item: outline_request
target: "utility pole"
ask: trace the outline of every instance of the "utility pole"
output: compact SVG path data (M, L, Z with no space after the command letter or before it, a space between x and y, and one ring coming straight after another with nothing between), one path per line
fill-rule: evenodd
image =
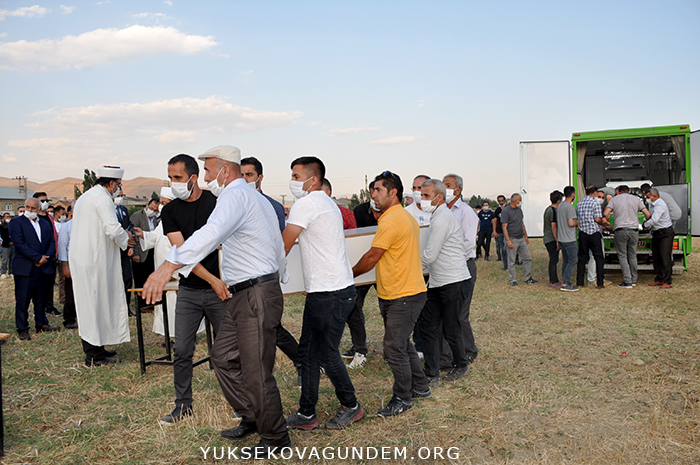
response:
M18 180L19 184L18 189L19 194L22 195L23 198L26 202L27 196L27 178L23 176L18 176L12 179Z
M280 196L282 200L282 204L284 208L285 205L285 200L286 194L281 194Z

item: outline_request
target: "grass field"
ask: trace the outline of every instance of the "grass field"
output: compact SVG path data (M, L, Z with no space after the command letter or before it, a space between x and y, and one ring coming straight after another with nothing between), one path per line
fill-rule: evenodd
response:
M576 293L557 292L546 286L546 252L539 239L531 241L535 277L541 284L511 288L500 262L479 262L479 272L472 308L472 322L480 354L467 378L434 389L432 398L417 401L411 412L387 421L374 415L391 397L392 374L381 358L383 331L374 293L370 293L365 306L370 352L366 368L350 373L359 398L369 414L359 423L344 431L291 432L293 444L298 447L406 447L408 463L477 463L696 464L700 462L700 254L691 255L689 272L675 277L672 291L647 287L653 276L644 272L636 289L619 289L620 272L606 276L615 284L603 290L587 287ZM15 333L13 283L11 279L0 281L0 331L13 334L2 347L5 426L5 463L70 464L176 464L213 462L214 448L254 445L259 439L255 435L236 445L220 437L218 431L235 425L214 375L205 365L195 368L193 384L196 416L175 427L161 428L158 419L173 409L172 369L164 366L150 367L144 377L139 373L135 323L131 318L132 342L117 346L122 364L96 368L85 367L77 330L32 335L32 341L19 341ZM286 416L297 408L299 392L292 363L280 352L275 369ZM317 415L323 424L331 418L338 407L330 381L323 377ZM283 323L294 335L299 336L303 296L287 298ZM148 358L161 351L162 338L147 331ZM436 448L453 448L451 458L420 459ZM198 341L198 356L206 346L203 338ZM337 459L319 459L311 462L338 463ZM151 329L152 315L146 315L145 327ZM350 346L347 331L341 349ZM201 448L211 448L205 461ZM62 319L49 317L56 326Z

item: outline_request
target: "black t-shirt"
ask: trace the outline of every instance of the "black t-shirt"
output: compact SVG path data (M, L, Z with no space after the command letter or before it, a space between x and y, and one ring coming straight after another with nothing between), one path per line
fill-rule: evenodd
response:
M193 202L186 202L180 199L176 199L165 205L161 213L164 234L180 231L186 240L205 224L216 205L216 197L209 191L202 191L200 198ZM218 251L214 250L199 263L216 278L220 277L219 270ZM180 286L198 289L207 289L211 286L193 272L187 277L180 276Z
M499 206L494 212L495 215L497 219L497 227L496 232L499 234L503 234L501 219L502 208Z
M369 202L368 202L357 205L353 211L356 220L356 224L358 228L371 226L375 226L378 224L376 219L371 211L371 207Z

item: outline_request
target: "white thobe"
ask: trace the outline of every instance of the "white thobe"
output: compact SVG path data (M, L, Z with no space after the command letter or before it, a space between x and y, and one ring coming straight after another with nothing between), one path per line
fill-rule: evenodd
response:
M155 269L158 269L165 260L172 246L167 236L163 234L162 222L152 231L143 231L144 238L140 240L141 249L145 251L147 250L154 249L154 261ZM166 292L166 298L168 313L169 335L174 338L175 332L175 320L176 316L175 312L177 299L177 295L175 291ZM153 332L164 336L164 327L162 305L156 305L154 308ZM197 332L202 332L205 328L203 319ZM179 282L179 272L173 272L173 278Z
M71 245L68 256L72 279L80 338L95 346L112 345L130 341L127 307L121 265L120 249L125 250L128 244L128 235L117 220L111 195L103 186L96 185L82 195L75 203L71 235Z

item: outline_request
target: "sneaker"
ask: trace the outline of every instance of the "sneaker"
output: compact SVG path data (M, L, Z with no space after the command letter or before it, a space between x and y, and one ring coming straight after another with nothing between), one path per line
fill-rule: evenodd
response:
M432 392L430 388L429 388L425 391L419 391L415 389L412 389L412 398L416 399L417 398L427 398L431 396Z
M1 274L0 277L0 279L6 279L8 276L5 274Z
M434 387L438 387L442 384L441 383L439 376L435 376L435 377L428 376L427 379L429 387L433 388Z
M172 425L177 422L185 418L193 415L193 410L191 406L177 405L173 412L167 415L160 419L159 423L162 425Z
M579 291L579 288L572 284L565 284L559 289L562 291L572 292Z
M316 415L315 414L309 417L305 416L301 414L297 411L292 414L286 418L286 429L296 429L305 430L309 431L314 429L319 428L319 423Z
M633 285L631 283L623 282L617 287L624 288L633 288Z
M539 281L536 280L531 277L525 281L525 284L537 284Z
M468 374L470 371L469 365L462 367L455 367L442 378L447 382L452 382L457 380Z
M518 282L516 281L512 281L514 282L510 282L510 286L514 286L512 287L518 286Z
M351 359L355 356L355 352L354 348L350 348L350 349L342 353L341 356L342 358Z
M562 287L562 283L560 282L556 282L558 283L552 283L548 284L549 287L554 288L560 288Z
M361 368L365 366L367 360L366 355L359 353L355 353L354 357L350 364L348 366L349 369L356 369Z
M412 401L406 401L401 399L396 396L393 396L388 404L377 412L377 415L384 418L387 418L399 415L409 410L413 407Z
M351 409L343 406L339 409L335 417L326 424L326 429L343 429L352 423L360 420L365 415L365 411L358 401L355 407Z
M424 353L421 351L417 351L417 354L420 360L424 360Z

